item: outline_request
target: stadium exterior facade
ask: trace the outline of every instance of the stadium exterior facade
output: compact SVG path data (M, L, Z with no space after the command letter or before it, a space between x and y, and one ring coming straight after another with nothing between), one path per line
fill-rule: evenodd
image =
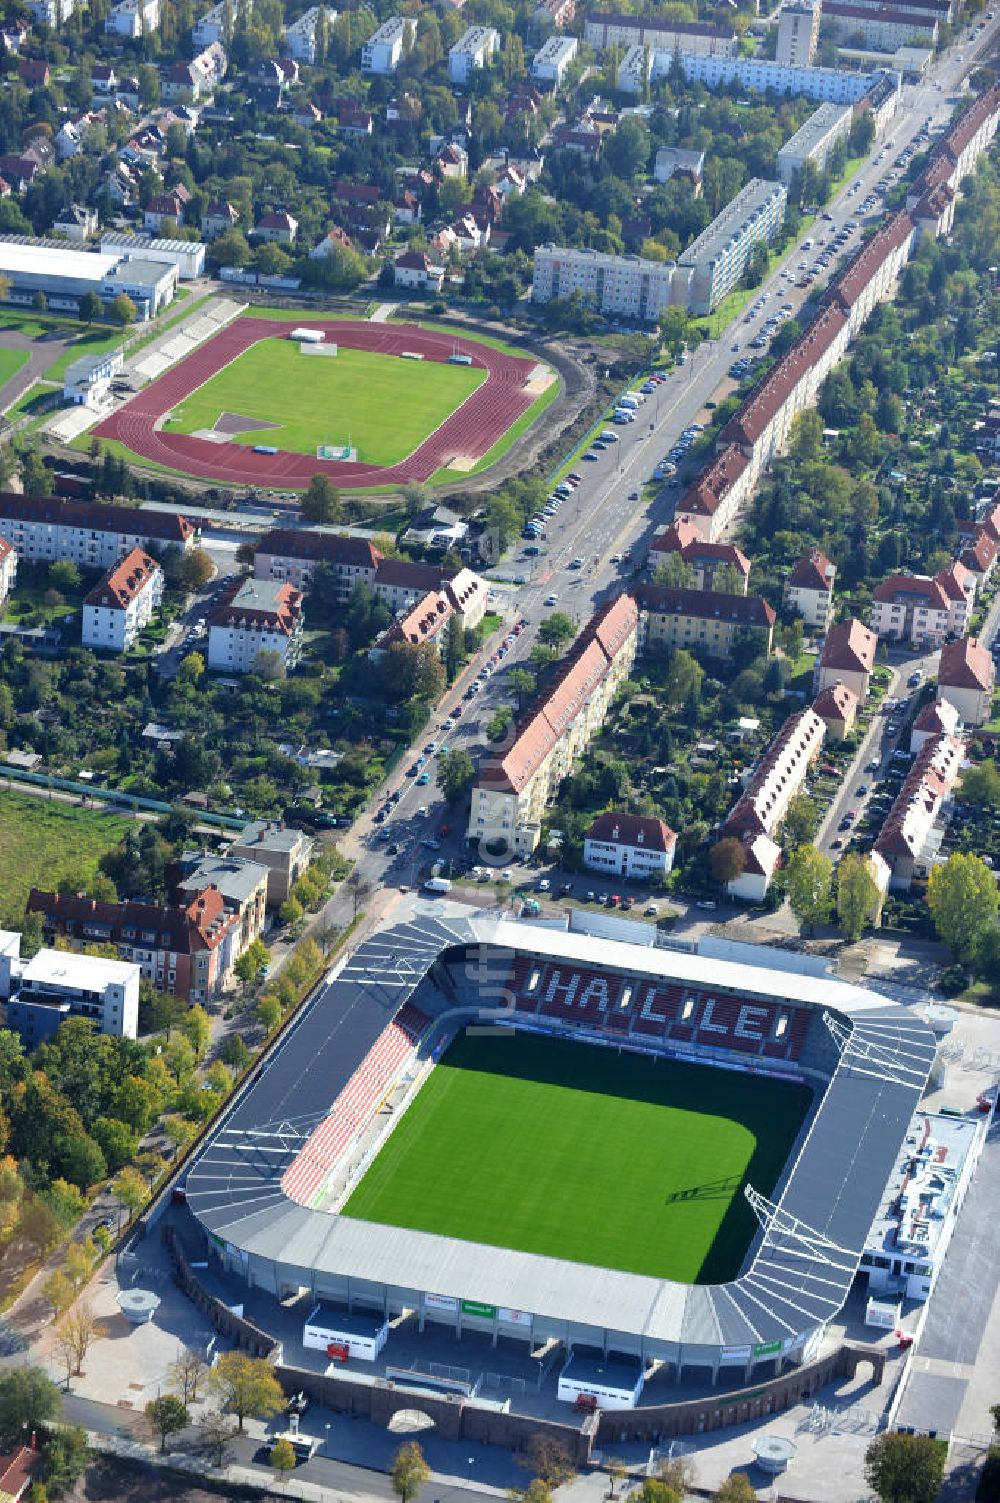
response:
M900 1004L830 978L771 970L529 925L417 898L405 919L373 935L337 968L206 1141L186 1175L185 1197L214 1257L253 1286L280 1298L307 1291L313 1298L390 1317L413 1311L422 1331L427 1323L524 1340L532 1347L549 1340L686 1368L737 1369L757 1379L811 1360L848 1294L910 1120L923 1092L936 1047L932 1031ZM411 1039L413 1059L439 1050L445 1033L467 1022L512 1024L623 1047L811 1082L815 1102L771 1202L755 1196L760 1227L736 1280L724 1285L688 1285L348 1218L319 1207L325 1184L344 1143L336 1103L405 1010L428 1025Z

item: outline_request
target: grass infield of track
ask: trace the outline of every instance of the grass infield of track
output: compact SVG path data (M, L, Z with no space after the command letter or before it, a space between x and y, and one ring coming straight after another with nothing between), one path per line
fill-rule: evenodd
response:
M163 430L184 435L213 427L224 411L272 425L237 435L231 441L244 445L266 444L290 452L315 455L318 445L352 443L360 462L388 466L407 458L487 377L484 370L431 361L412 361L393 356L340 347L336 357L302 354L297 343L275 337L255 343L176 407Z
M686 1283L721 1283L736 1276L757 1223L741 1192L748 1181L766 1195L773 1191L809 1106L812 1091L805 1086L568 1041L521 1035L460 1037L449 1048L347 1202L343 1213L352 1217Z

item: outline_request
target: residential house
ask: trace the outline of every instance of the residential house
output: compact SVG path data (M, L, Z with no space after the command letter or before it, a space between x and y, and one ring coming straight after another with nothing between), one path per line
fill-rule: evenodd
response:
M0 1496L11 1503L18 1503L25 1497L32 1482L34 1472L41 1459L41 1454L34 1443L30 1445L15 1445L11 1451L0 1451ZM3 31L4 39L9 50L16 51L17 47L11 47L6 41L8 33L17 39L20 34L18 26L27 28L27 23L5 22Z
M372 585L383 556L369 539L310 528L306 530L274 529L263 536L258 543L254 555L254 577L259 580L288 583L303 593L308 593L316 566L323 566L335 583L341 600L346 600L355 586L360 583Z
M117 92L119 85L119 77L112 63L95 62L91 66L90 75L91 85L96 94L107 95L113 95Z
M239 220L239 213L235 206L226 200L218 199L210 202L202 218L201 231L203 239L211 240L238 226Z
M350 137L367 137L372 135L374 117L370 111L353 101L345 100L340 105L337 116L339 134Z
M408 189L403 189L393 201L392 210L394 225L413 225L421 222L422 216L422 207L420 199Z
M824 722L828 739L835 742L843 740L851 734L855 723L859 701L857 695L841 680L837 680L828 688L822 691L813 702L813 710Z
M248 578L228 586L207 618L208 630L207 665L211 670L242 673L257 671L263 657L272 658L282 671L290 671L298 662L302 641L302 595L289 584Z
M874 590L871 617L872 630L881 638L928 647L940 646L948 636L961 634L968 622L968 605L963 591L961 600L955 599L939 577L896 575L881 582Z
M353 251L352 241L346 232L339 225L332 225L310 253L310 259L321 260L326 259L337 250Z
M264 934L269 874L267 866L252 860L230 853L221 855L187 854L170 869L169 876L176 901L183 906L207 888L213 885L220 892L226 910L236 918L239 927L235 945L236 959Z
M93 237L97 233L98 218L96 210L76 204L72 204L62 210L52 226L55 233L65 235L70 241L81 243Z
M20 81L29 89L45 88L49 84L51 75L48 64L44 59L30 58L21 58L17 66L17 74Z
M594 820L585 835L583 860L586 867L602 873L645 881L664 876L672 869L677 839L675 832L659 818L636 815L620 811L605 811Z
M442 146L435 159L435 168L442 178L454 178L464 180L468 178L468 154L464 147L455 142L451 141Z
M396 286L414 289L421 291L439 293L443 284L445 270L443 266L433 264L427 254L422 251L412 250L403 252L394 262L394 281Z
M978 528L972 538L966 542L959 555L959 562L974 578L977 586L981 588L989 581L996 566L998 554L998 544L984 525Z
M255 225L254 233L259 241L289 246L294 245L298 229L298 221L285 210L273 210L264 214Z
M652 645L700 651L710 657L721 660L729 659L737 642L752 633L761 652L770 654L776 613L767 601L758 596L721 594L714 591L641 584L635 593L642 613L639 631L641 648L645 650Z
M228 57L225 49L218 40L212 42L190 61L179 61L167 69L161 80L161 100L167 104L181 103L190 104L209 98L224 78L228 70Z
M676 177L686 180L696 197L701 194L703 179L705 152L696 149L676 147L662 147L657 150L654 166L654 179L660 183L665 183Z
M800 615L808 626L825 631L831 622L833 595L836 568L818 547L810 547L797 561L791 570L785 583L784 594L785 604Z
M539 0L533 14L536 19L549 22L557 29L562 29L571 24L576 17L576 5L575 0Z
M545 808L593 735L600 730L618 689L631 670L638 648L639 611L635 599L624 594L599 609L565 655L554 677L517 722L512 737L482 762L473 791L468 836L490 850L500 846L523 855L537 847Z
M867 697L877 644L876 634L853 618L836 624L829 629L816 667L814 687L818 694L841 681L863 703Z
M267 870L267 907L278 908L288 899L295 884L309 867L313 850L313 841L300 830L283 826L275 821L259 820L247 824L229 849L229 855L257 864Z
M0 492L0 536L13 546L19 558L31 563L68 559L85 568L110 568L136 547L147 551L151 542L161 547L173 544L185 552L194 547L198 534L190 520L177 513L53 497L39 498L12 492Z
M303 128L312 129L322 121L323 117L322 113L317 106L310 101L305 100L299 102L293 112L293 120L295 124Z
M184 214L191 197L189 190L182 184L177 184L172 188L152 198L144 211L144 228L155 234L161 233L165 221L172 221L179 226L184 223Z
M102 581L92 589L84 599L82 615L82 644L91 648L121 653L129 649L142 629L150 622L162 599L165 578L161 566L151 555L135 547L108 572Z
M86 897L31 889L26 912L40 914L46 939L61 936L80 946L95 944L115 946L120 959L138 964L141 975L158 990L169 992L188 1003L205 1002L217 994L228 978L237 955L238 920L227 911L219 889L209 886L183 906L155 904L136 901L108 902Z
M662 533L656 535L650 545L649 562L654 569L667 555L678 554L694 571L696 589L717 591L716 576L726 570L728 588L721 593L747 593L751 564L745 554L733 544L705 542L696 528L684 517L673 523Z
M996 670L992 656L977 638L964 637L944 645L941 649L938 672L938 691L940 698L954 706L965 726L981 726L991 719Z

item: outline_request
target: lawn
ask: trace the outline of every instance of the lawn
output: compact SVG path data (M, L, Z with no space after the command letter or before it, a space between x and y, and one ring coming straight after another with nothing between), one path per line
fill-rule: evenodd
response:
M352 443L361 462L388 466L404 459L486 379L486 371L430 361L416 361L341 347L336 357L303 354L296 342L278 338L259 341L188 397L163 427L168 431L188 434L213 427L223 412L262 422L260 428L237 435L233 441L247 445L266 444L291 452L315 455L318 445Z
M31 886L52 890L65 878L85 882L96 874L98 858L117 845L134 821L58 800L16 791L0 791L0 913L22 912Z
M808 1087L561 1040L519 1035L460 1037L446 1053L346 1204L347 1216L689 1283L720 1282L735 1277L757 1224L741 1193L747 1180L766 1195L773 1191L810 1102Z
M0 348L0 387L19 372L26 363L29 357L29 352L25 350L19 350L8 348Z

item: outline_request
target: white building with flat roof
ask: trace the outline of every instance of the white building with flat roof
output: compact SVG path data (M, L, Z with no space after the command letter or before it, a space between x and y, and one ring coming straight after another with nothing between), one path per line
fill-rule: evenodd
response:
M788 67L808 67L812 64L818 42L821 14L821 7L817 0L792 0L779 11L775 59L780 65Z
M749 181L693 243L679 256L678 267L690 269L691 276L688 306L693 313L700 315L710 314L722 299L739 284L745 272L753 247L759 243L770 244L782 230L788 191L783 183L754 178Z
M231 27L236 8L225 0L219 0L193 26L191 34L195 50L200 51L218 41L228 45L232 36L227 33L227 19Z
M338 12L327 7L313 6L295 21L285 26L283 34L288 56L298 62L312 65L316 62L317 34L321 9L325 12L325 19L328 35L332 31Z
M681 52L722 57L734 57L738 50L738 38L734 30L700 23L614 13L595 13L586 18L584 26L584 41L600 53L609 48L627 48L637 45L669 53Z
M77 312L82 295L93 291L106 307L121 293L128 295L135 304L139 321L146 321L172 300L177 282L176 269L138 257L131 257L122 252L104 253L69 247L61 242L38 240L25 236L0 237L0 272L11 284L6 301L16 305L29 306L39 291L44 293L51 310Z
M851 129L853 114L852 106L824 101L782 147L777 154L778 177L788 186L796 175L800 175L807 162L812 162L818 171L823 171L832 150L839 142L846 141Z
M489 67L496 55L499 45L499 34L494 28L482 25L471 25L450 49L448 56L449 77L452 84L463 85L467 83L474 72Z
M149 35L157 29L160 23L160 0L121 0L108 13L105 19L104 27L105 33L135 39Z
M76 7L76 0L27 0L27 8L34 20L38 23L54 27L64 24L72 15Z
M81 356L67 367L63 382L63 395L64 401L83 406L100 407L108 400L112 380L123 367L124 356L122 350L118 349L99 354Z
M76 1016L92 1019L100 1032L120 1037L137 1037L140 968L138 964L43 947L30 961L20 959L20 935L4 931L0 933L0 997L6 1002L6 1027L18 1033L29 1050L52 1037L65 1017Z
M413 45L416 27L413 19L394 16L386 20L361 48L361 68L365 72L383 75L394 73L404 54Z
M812 99L854 104L869 91L877 75L857 73L844 69L793 66L766 59L710 56L683 50L678 56L679 65L687 82L700 82L710 89L734 85L764 93L770 91L783 95L796 95ZM662 60L664 75L669 69L674 55L670 54Z
M531 67L531 74L533 81L558 89L562 84L566 71L579 52L579 40L574 36L554 35L548 38L542 47L534 56Z
M146 261L176 268L178 279L184 281L196 279L204 274L206 249L205 243L200 241L186 241L120 232L109 231L102 234L101 249L104 253L140 257Z

